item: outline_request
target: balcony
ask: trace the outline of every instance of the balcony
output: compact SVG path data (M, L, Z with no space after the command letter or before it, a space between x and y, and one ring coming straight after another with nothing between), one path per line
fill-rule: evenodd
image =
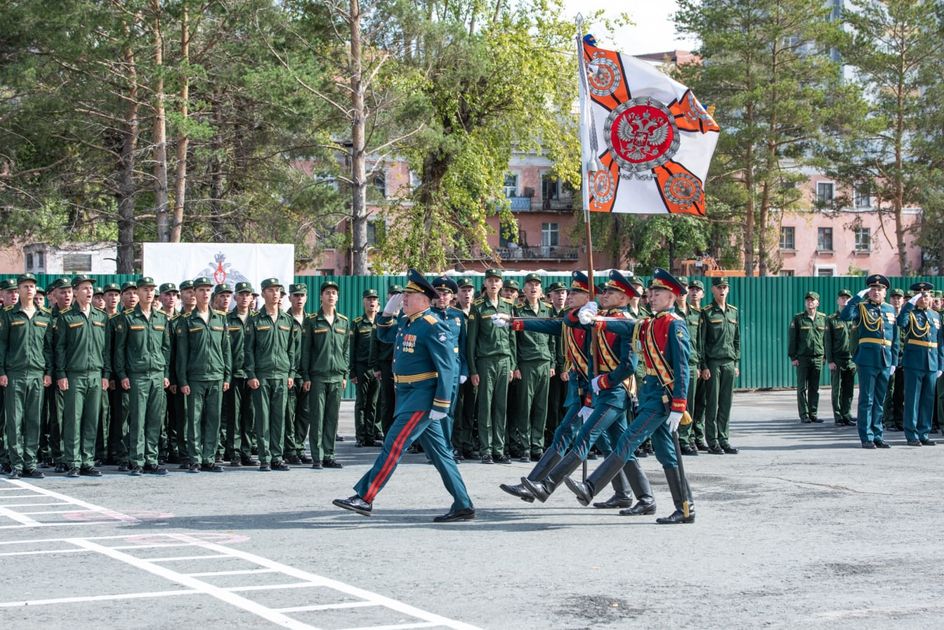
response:
M509 196L508 199L510 203L510 209L514 212L528 212L532 211L532 197L518 196Z
M500 256L503 261L524 260L567 261L576 261L578 258L578 247L551 246L516 246L514 247L500 247L496 248L496 253Z
M573 210L574 197L546 198L538 198L531 196L508 196L511 212L569 212Z

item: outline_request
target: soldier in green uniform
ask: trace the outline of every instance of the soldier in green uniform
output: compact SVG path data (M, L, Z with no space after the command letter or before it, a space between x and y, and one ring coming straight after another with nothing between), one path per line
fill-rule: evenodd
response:
M488 269L485 274L485 295L474 302L469 318L467 337L468 348L467 353L471 381L478 389L478 418L481 458L482 464L501 463L511 463L505 452L507 390L516 370L516 340L512 329L495 326L491 316L498 314L514 316L514 306L512 302L499 296L503 275L500 269Z
M131 451L129 425L130 417L130 392L116 384L113 397L110 401L110 407L112 411L112 425L110 429L116 445L115 449L116 459L119 463L119 472L130 472L132 467L129 457ZM139 300L136 283L132 280L121 284L119 298L120 303L119 310L121 314L132 312L137 305ZM108 339L112 344L109 358L114 366L114 351L115 347L117 319L110 318L106 334Z
M509 451L523 462L538 461L543 454L545 425L547 418L547 406L550 380L554 375L555 336L522 330L516 333L517 362L519 382L517 396L512 397L514 413L509 431ZM548 319L553 316L549 306L543 302L542 279L538 274L530 273L525 278L524 289L525 303L515 310L515 317Z
M394 421L395 397L395 387L392 364L393 354L393 344L383 342L378 336L379 331L375 328L372 341L370 360L370 366L380 384L378 407L378 414L384 436ZM377 317L377 326L397 326L396 317L381 316ZM393 296L402 293L403 288L396 284L391 284L388 288L388 299Z
M289 388L293 387L298 369L297 353L298 343L293 331L292 318L280 308L282 285L278 278L266 278L262 283L263 308L250 316L245 331L244 366L248 386L252 393L257 446L261 471L287 471L291 469L283 460L285 416Z
M698 367L702 350L699 334L701 313L697 300L693 302L680 297L677 304L678 311L685 321L690 338L689 371L688 375L689 381L687 393L687 409L694 410L700 380ZM696 437L695 426L695 421L678 427L681 454L688 456L698 456L697 440L703 439L704 426L702 421L700 432ZM694 290L703 293L705 287L700 280L692 280L687 286L689 297Z
M252 287L248 282L238 282L235 287L235 306L226 316L227 329L230 341L232 365L232 377L229 389L224 393L222 409L223 413L226 456L233 467L258 465L252 457L253 425L252 404L244 367L244 350L245 328L249 319L253 302Z
M303 375L305 391L309 392L309 406L311 415L310 438L311 455L314 461L312 468L342 468L335 458L335 440L337 432L341 396L346 386L349 373L351 328L349 319L336 310L339 289L336 283L330 281L322 284L320 290L321 306L317 313L307 317L301 343L301 371Z
M51 323L51 311L35 305L36 279L31 273L19 275L16 281L19 297L17 303L6 306L0 314L0 386L3 396L5 442L11 477L43 478L44 474L38 469L38 455L44 387L51 384L51 358L45 345L45 335Z
M226 315L209 307L214 283L207 277L194 278L195 308L178 324L176 376L179 392L187 398L187 423L189 472L196 473L201 471L222 472L224 468L215 460L219 443L222 401L224 392L228 390L231 376L231 355L230 342L226 327Z
M476 431L476 416L477 410L476 389L468 378L460 384L455 413L455 424L453 432L453 446L458 461L467 458L478 458ZM469 317L475 295L475 286L468 278L459 278L455 280L459 289L457 294L455 308L462 312L467 335ZM466 363L468 370L468 357Z
M735 380L739 375L740 345L739 312L735 307L727 303L729 285L726 277L713 277L711 286L713 301L702 310L699 334L702 340L701 370L706 389L706 435L708 443L708 452L712 454L737 454L738 450L730 444L728 428Z
M545 445L550 443L563 415L567 389L566 380L561 380L569 377L565 375L563 345L558 337L552 336L553 349L553 376L549 379L548 398L548 411L545 426ZM561 318L566 310L567 288L561 283L555 282L548 285L548 294L550 313L551 318Z
M694 388L694 396L691 409L692 422L690 426L692 441L699 452L707 452L708 448L705 438L705 427L704 423L705 411L706 388L700 368L697 371L697 382ZM703 341L698 333L692 331L692 326L699 329L702 309L701 302L704 296L704 284L700 281L696 280L689 283L689 289L686 300L689 312L692 317L692 322L687 324L692 337L698 337L699 367L700 365L700 358L703 351Z
M135 282L138 303L112 320L114 333L113 371L122 391L128 393L128 471L131 476L139 476L143 473L164 475L168 472L159 463L159 441L166 405L165 388L169 386L169 368L171 356L170 326L167 316L153 308L155 281L146 275Z
M284 460L291 464L313 463L311 459L305 455L305 443L308 437L310 426L309 394L304 390L302 378L296 378L293 386L289 391L286 416L285 441L283 453ZM307 286L303 284L289 284L289 295L290 307L288 312L293 321L293 333L296 339L301 340L303 334L306 317L305 306L307 302Z
M795 315L788 329L788 354L793 366L797 368L797 401L799 418L802 423L822 423L823 419L817 416L819 396L818 390L824 355L824 341L826 326L826 315L818 310L820 301L818 293L811 291L804 296L805 310Z
M71 282L77 298L71 309L60 314L56 324L55 373L58 389L63 392L63 420L62 429L63 449L62 462L68 467L67 476L72 478L80 476L102 476L94 466L94 452L97 430L100 398L103 391L107 390L110 361L106 361L106 333L107 317L104 312L91 307L94 279L84 275L78 275Z
M840 319L840 313L852 296L851 291L847 289L841 289L837 298L837 311L827 318L824 342L824 357L830 370L831 394L834 419L836 426L856 426L851 416L851 407L854 391L856 368L852 358L855 353L855 339L853 322Z
M114 378L110 375L109 382L109 389L101 395L99 426L96 441L96 466L106 463L110 465L116 463L109 450L109 441L111 429L111 395L116 386ZM118 313L118 306L120 298L120 289L117 284L109 283L95 289L101 291L103 304L102 309L108 318L109 323L106 327L106 352L112 353L113 349L110 320ZM113 367L113 353L108 357Z
M55 465L55 472L67 472L69 469L63 461L62 425L64 404L64 392L54 383L48 390L48 419L46 423L48 431L44 430L47 440L49 451L49 458ZM51 310L52 325L48 327L44 342L48 347L48 351L54 363L56 359L55 354L58 318L60 314L71 309L73 304L74 296L71 280L63 277L58 279L53 282L51 291L55 304Z
M379 308L379 299L376 289L366 289L362 295L363 314L353 320L350 347L349 371L352 382L356 387L355 409L354 414L356 447L372 447L379 446L382 439L382 430L377 412L377 405L379 389L379 382L370 368L371 349Z
M190 450L188 432L187 397L179 392L176 373L178 339L186 319L193 311L196 298L192 280L186 279L179 283L181 311L170 323L171 346L170 383L168 404L173 404L174 410L175 432L177 436L177 449L180 462L178 468L182 470L189 470L190 466L189 455Z
M162 425L160 445L160 460L169 463L180 463L180 444L184 443L183 437L177 434L177 426L175 397L179 395L169 387L165 391L165 405L164 420ZM178 315L179 291L175 283L162 283L158 290L160 305L160 311L166 316L170 342L170 354L168 378L175 374L176 351L175 347L176 337L173 333Z

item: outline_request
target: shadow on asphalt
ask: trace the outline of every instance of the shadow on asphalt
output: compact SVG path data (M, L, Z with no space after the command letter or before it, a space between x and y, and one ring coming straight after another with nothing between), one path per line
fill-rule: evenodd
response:
M814 449L844 449L861 447L857 431L855 426L847 426L837 427L831 419L819 423L805 424L793 419L777 419L773 420L752 420L738 421L732 431L731 441L742 451L790 451ZM749 436L753 434L781 437L790 443L777 446L770 445L758 446L742 445L738 440L738 436ZM900 431L890 431L886 426L884 438L891 445L905 445L904 434Z

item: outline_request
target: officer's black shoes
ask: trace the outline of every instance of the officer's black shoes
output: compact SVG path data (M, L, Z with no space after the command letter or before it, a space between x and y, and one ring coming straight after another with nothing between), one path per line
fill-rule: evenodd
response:
M233 458L235 459L231 459L229 463L230 467L241 467L242 465L241 460L238 458Z
M518 459L519 462L528 463L532 462L530 454L525 453L521 455Z
M721 443L720 446L724 453L729 455L738 454L739 450L731 445L727 443Z
M484 464L492 464L494 463L491 455L487 454L488 455L483 455L481 458L481 463Z
M363 516L370 516L372 511L372 505L363 500L360 496L355 495L345 499L336 499L332 501L332 504L338 507L355 512Z
M62 473L69 472L70 470L69 466L68 466L64 463L58 463L55 468L55 472L58 473Z
M535 498L522 484L511 485L507 484L500 484L500 489L509 494L530 503L534 502Z
M906 445L907 443L907 446L917 447L921 447L922 446L922 442L918 440L907 440Z
M323 467L322 463L319 460L318 462L314 462L311 464L311 468L317 470L321 470Z
M881 449L888 449L892 447L889 444L884 441L880 439L875 439L874 442L875 447Z
M542 481L532 481L522 476L521 481L521 486L535 498L541 502L545 502L553 490L553 488L549 491Z
M187 470L188 472L190 468L190 464L188 461L184 460L178 465L178 469L183 470ZM121 470L119 467L119 471Z
M78 478L80 475L79 468L75 467L71 468L70 468L66 474L66 477L71 478Z
M813 421L807 416L801 416L800 421L805 424L807 423L811 423Z
M94 467L88 466L90 467L84 467L80 468L79 474L82 476L101 477L102 475L101 471L100 471Z
M645 501L641 500L631 507L624 509L619 512L619 516L631 516L650 515L656 513L656 504L652 499Z
M137 466L131 466L129 470L129 475L132 476L141 476L143 471L141 467Z
M602 502L593 502L593 508L604 509L629 508L633 505L633 501L631 498L619 497L616 495L607 500Z
M343 468L342 464L333 459L324 459L322 462L324 468L339 469Z
M289 471L290 467L285 463L281 461L276 461L271 463L271 469L274 471Z
M336 441L341 442L345 441L345 440L344 436L340 435L340 434L336 436Z
M443 523L472 520L475 518L475 511L472 507L455 510L451 510L445 514L434 518L432 522ZM334 502L337 506L337 501Z
M845 425L853 427L857 425L857 424L856 420L850 417L851 418L846 418L844 421Z
M292 455L294 456L289 456L286 460L288 464L293 465L301 465L301 459L297 456Z
M128 463L126 462L119 465L117 471L120 472L130 472L132 466ZM181 467L187 467L186 463Z
M223 466L219 463L212 463L214 464L209 464L207 468L207 472L222 473L224 470Z
M569 476L564 478L564 481L567 487L576 495L578 503L583 506L588 506L593 497L593 490L587 483L574 481Z
M531 452L530 457L531 461L534 462L541 461L539 460L543 457L544 453L543 451L539 450L540 451L535 451Z
M188 470L189 473L197 473L201 472L201 465L196 463L194 463L189 465Z
M360 440L356 440L355 444L355 448L362 448L364 445L364 443Z
M694 511L690 511L687 518L681 510L677 510L667 517L656 518L656 522L659 524L687 524L694 523L695 519Z
M721 455L725 453L725 452L720 446L716 445L712 445L708 447L707 452L714 455Z
M695 519L694 507L693 503L690 499L691 494L688 485L687 480L683 480L679 468L665 467L663 468L670 491L672 495L675 510L670 516L656 519L657 524L684 524L693 523ZM689 500L687 508L688 514L686 517L686 507L684 503L688 497Z
M498 464L512 464L511 459L506 455L502 454L494 457L494 462Z
M255 466L259 464L259 462L250 456L240 456L240 463L244 466Z
M301 464L305 465L312 464L313 462L312 458L309 456L304 454L299 456L299 457Z
M861 447L864 449L875 449L876 447L874 443L870 442L862 442Z
M267 463L261 463L259 467L259 471L262 472L269 472L272 470L269 464Z
M924 439L919 442L924 446L934 446L936 443L932 440L928 439Z
M46 477L43 472L34 468L30 469L25 469L22 474L23 477L35 479L42 479Z
M695 446L698 451L707 452L709 451L709 448L707 444L703 441L696 441Z
M688 443L680 445L680 450L682 455L687 456L697 456L698 454L697 449L692 447Z
M579 455L573 451L570 451L558 461L556 465L547 473L543 481L536 481L522 476L521 481L524 488L531 492L536 499L543 503L554 491L559 484L569 475L574 472L581 463Z
M14 480L17 479L21 478L22 475L21 475L20 471L16 469L12 469L10 473L8 475L8 479Z
M150 464L146 464L143 469L143 473L155 475L160 476L164 476L168 474L168 472L166 468L160 465Z

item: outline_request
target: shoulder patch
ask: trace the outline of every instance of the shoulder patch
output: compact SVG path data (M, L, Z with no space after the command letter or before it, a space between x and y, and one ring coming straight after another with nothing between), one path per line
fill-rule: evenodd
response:
M4 311L10 311L13 309L13 305L9 305L4 307Z
M515 304L515 302L509 299L505 298L500 298L501 301L508 304L513 305Z
M473 302L474 305L481 305L483 302L484 304L484 298L480 298L482 297L475 299Z
M428 314L423 317L424 321L425 321L430 324L435 324L441 321L435 316L431 314Z
M350 319L346 316L340 313L336 313L336 316L340 319L344 320L348 320Z

